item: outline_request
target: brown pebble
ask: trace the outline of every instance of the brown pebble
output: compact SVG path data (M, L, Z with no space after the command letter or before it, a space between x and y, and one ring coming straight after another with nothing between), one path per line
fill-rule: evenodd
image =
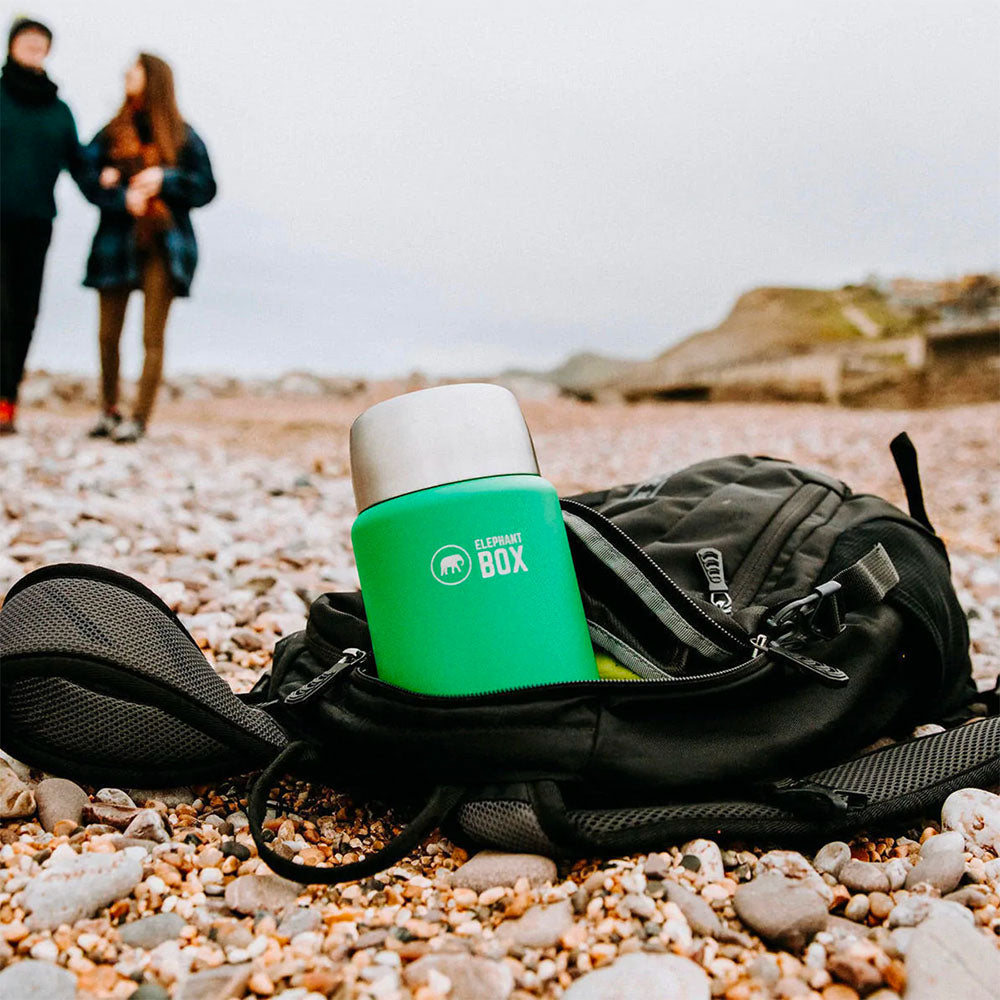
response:
M858 993L849 986L838 983L832 984L823 989L822 994L823 1000L859 1000Z

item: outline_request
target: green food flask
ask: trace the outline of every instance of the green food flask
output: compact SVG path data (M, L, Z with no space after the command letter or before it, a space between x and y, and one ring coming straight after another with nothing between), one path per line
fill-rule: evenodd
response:
M350 440L352 480L359 514L352 527L352 540L379 677L414 692L438 695L466 695L555 682L598 679L597 667L555 487L540 476L531 437L514 395L492 384L458 384L411 392L382 402L363 412L352 425Z

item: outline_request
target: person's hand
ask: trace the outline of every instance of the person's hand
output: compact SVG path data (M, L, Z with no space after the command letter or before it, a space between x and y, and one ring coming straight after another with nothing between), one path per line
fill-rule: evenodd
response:
M148 202L148 198L142 191L131 185L126 191L125 196L126 207L129 213L135 217L140 217L144 215L146 211Z
M154 165L143 170L132 177L130 183L130 187L137 189L147 198L153 197L159 194L162 186L163 178L163 168Z
M105 166L101 172L99 179L99 183L102 188L109 189L116 187L121 182L121 173L117 168L110 166Z

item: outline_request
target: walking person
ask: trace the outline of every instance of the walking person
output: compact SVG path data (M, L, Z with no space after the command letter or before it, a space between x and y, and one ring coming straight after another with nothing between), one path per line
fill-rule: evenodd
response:
M125 99L119 111L81 152L88 173L98 178L99 192L91 199L102 208L88 263L84 285L98 289L102 414L89 434L123 443L137 441L145 432L162 376L165 326L173 298L188 295L197 262L197 247L189 210L208 204L217 193L207 149L197 133L183 120L176 103L172 70L164 60L142 52L125 73ZM119 347L129 295L139 288L144 294L143 342L144 360L131 418L125 421L119 409Z
M61 169L68 169L81 184L81 162L76 126L70 109L57 95L57 86L46 74L45 65L52 43L52 31L39 21L23 18L14 21L9 34L7 58L0 76L0 306L0 434L14 434L17 398L38 314L44 267L56 212L54 188Z

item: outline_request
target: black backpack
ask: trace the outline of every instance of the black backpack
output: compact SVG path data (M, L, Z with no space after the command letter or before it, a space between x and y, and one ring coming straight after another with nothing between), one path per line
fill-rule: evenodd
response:
M815 471L776 459L735 456L705 462L664 477L563 499L564 516L594 646L635 678L554 684L473 696L427 697L379 680L360 593L325 594L313 603L306 629L278 642L272 668L247 695L235 696L211 668L175 615L147 589L126 577L96 567L54 566L31 573L12 588L0 613L2 746L28 763L84 780L149 786L224 777L267 765L249 795L248 816L261 855L278 874L306 882L340 882L372 874L401 859L439 824L460 843L552 854L612 854L656 849L704 833L726 839L823 838L926 813L957 788L1000 781L1000 720L996 692L979 695L971 679L966 622L952 587L946 550L926 519L912 445L903 434L892 443L912 514ZM260 827L274 779L291 769L372 800L424 802L404 831L384 849L340 868L307 867L281 857L266 844ZM912 739L913 726L932 721L945 729ZM330 760L350 763L331 773Z

